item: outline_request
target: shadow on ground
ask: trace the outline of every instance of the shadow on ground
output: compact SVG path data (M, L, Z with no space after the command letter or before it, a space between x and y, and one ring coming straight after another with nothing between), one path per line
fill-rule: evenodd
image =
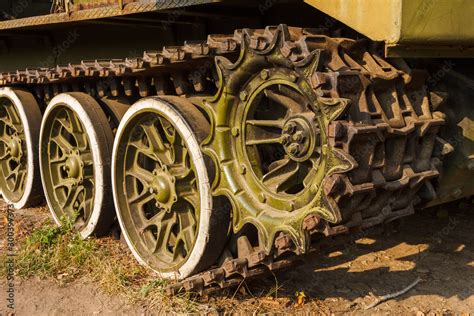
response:
M241 304L258 297L264 297L278 288L277 296L287 300L284 308L290 308L293 304L296 291L304 291L309 309L325 312L362 312L365 306L374 300L374 296L381 296L402 290L419 277L421 281L414 289L367 312L380 311L396 311L402 314L406 312L461 312L474 311L474 224L474 207L464 202L421 211L405 220L394 230L376 235L368 235L329 254L318 254L309 256L304 265L280 272L263 280L253 281L246 284L246 290L231 293Z

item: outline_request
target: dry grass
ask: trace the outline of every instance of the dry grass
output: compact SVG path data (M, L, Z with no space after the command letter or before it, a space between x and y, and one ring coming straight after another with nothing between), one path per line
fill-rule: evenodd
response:
M56 280L59 283L64 284L80 278L85 278L99 284L104 291L111 295L120 295L124 297L132 304L146 304L149 308L161 312L201 312L209 311L209 307L198 303L196 299L186 293L177 296L169 297L164 292L167 282L158 278L136 263L125 247L115 240L108 238L97 239L93 238L84 240L74 231L72 226L69 222L63 221L63 226L59 227L47 221L18 242L18 255L16 259L16 275L22 278L38 277ZM6 257L3 253L0 257L0 265L4 266ZM5 274L4 268L0 270L0 276Z

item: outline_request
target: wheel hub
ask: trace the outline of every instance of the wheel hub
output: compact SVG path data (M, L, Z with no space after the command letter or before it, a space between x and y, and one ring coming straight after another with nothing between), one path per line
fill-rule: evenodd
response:
M8 148L9 152L13 158L19 159L22 155L21 146L21 140L17 137L12 135L8 143Z
M315 134L313 133L309 123L306 119L301 117L287 119L285 123L282 130L282 144L286 152L291 159L299 161L304 160L308 158L308 154L312 154L310 150L314 141Z
M78 152L71 154L71 156L66 160L65 167L65 171L66 171L69 178L81 179L82 175L82 171L83 163L80 157Z
M153 180L150 185L150 193L153 194L154 198L156 201L156 206L161 209L171 210L170 209L173 203L177 201L177 197L175 187L175 178L167 172L165 167L164 170L157 170L153 171Z

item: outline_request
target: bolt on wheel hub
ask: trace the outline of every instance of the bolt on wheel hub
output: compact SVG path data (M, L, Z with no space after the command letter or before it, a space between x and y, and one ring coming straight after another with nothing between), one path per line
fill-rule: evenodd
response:
M286 152L292 160L300 161L308 159L312 153L310 150L314 148L316 142L314 130L311 126L307 119L301 117L297 117L288 119L285 123L282 130L282 144Z

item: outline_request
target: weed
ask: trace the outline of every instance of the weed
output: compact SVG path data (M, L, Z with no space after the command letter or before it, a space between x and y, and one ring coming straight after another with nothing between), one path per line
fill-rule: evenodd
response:
M195 298L187 292L173 297L168 297L164 289L168 283L164 280L158 278L147 270L137 264L135 260L125 248L118 242L110 238L94 239L96 238L84 239L75 231L72 222L62 218L60 228L48 221L32 231L28 237L18 241L19 249L16 258L16 275L22 278L36 277L53 279L60 283L66 283L81 278L98 283L105 293L112 295L119 295L124 297L131 303L147 304L151 308L157 309L161 312L173 311L178 312L193 312L207 310L207 306L196 303ZM0 266L6 261L3 254L0 257ZM0 271L0 275L5 274L5 271Z

